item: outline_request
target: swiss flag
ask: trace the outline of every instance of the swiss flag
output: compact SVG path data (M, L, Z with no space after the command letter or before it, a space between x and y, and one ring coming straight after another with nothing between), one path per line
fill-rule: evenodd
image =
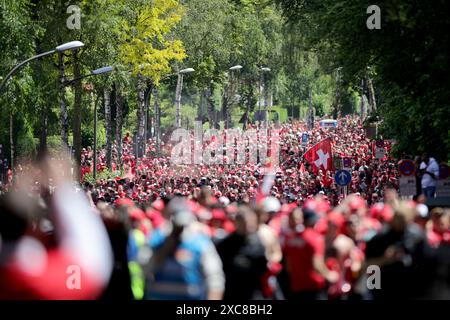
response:
M321 169L325 172L328 170L332 170L333 164L332 159L331 142L330 137L321 141L312 147L304 154L304 158L309 162L312 167L313 172L316 173Z

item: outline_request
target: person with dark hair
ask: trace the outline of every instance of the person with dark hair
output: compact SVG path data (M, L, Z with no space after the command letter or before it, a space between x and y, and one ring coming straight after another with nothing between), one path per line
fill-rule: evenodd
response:
M241 206L235 218L236 222L236 231L231 234L222 241L218 246L218 251L223 263L225 275L225 289L224 300L241 300L260 299L263 297L262 278L267 269L266 249L258 232L259 226L258 216L253 210L246 206Z
M434 258L434 253L429 246L427 241L425 233L414 221L416 214L415 209L405 202L400 202L397 200L393 205L394 214L388 225L380 232L368 241L365 252L366 256L366 266L374 265L380 267L382 286L378 289L371 290L374 299L394 299L400 297L410 299L423 297L426 292L434 273L432 269Z
M436 160L425 153L422 157L423 161L420 165L420 169L422 174L421 185L423 194L428 198L434 198L436 191L437 181L439 177L439 166Z

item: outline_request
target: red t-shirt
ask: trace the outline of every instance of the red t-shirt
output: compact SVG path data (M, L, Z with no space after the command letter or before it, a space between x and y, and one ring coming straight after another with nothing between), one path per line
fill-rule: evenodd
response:
M290 279L291 290L295 292L304 291L316 291L325 287L325 280L320 274L316 272L313 266L313 256L324 256L325 250L325 242L323 236L313 229L311 228L306 228L303 232L287 236L285 240L283 251L286 257Z
M47 261L45 270L38 275L29 274L23 271L13 261L6 265L0 266L0 300L48 300L61 300L96 299L101 293L103 289L99 282L92 277L87 270L82 270L70 269L69 267L77 267L76 262L68 255L57 249L47 252ZM80 277L79 283L79 287L69 287L71 276L78 272Z

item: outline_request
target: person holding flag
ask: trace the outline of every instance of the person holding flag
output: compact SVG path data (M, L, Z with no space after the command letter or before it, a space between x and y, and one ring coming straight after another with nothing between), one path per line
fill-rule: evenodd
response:
M326 138L313 146L308 151L307 150L303 156L308 162L311 165L313 173L316 174L321 170L325 172L329 170L331 171L333 168L331 140L330 138Z

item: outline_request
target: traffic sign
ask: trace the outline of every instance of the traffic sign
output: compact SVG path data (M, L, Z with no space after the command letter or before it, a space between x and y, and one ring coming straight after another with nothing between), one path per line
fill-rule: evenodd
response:
M336 184L340 186L346 186L350 183L351 179L351 175L349 171L345 170L340 170L336 172L335 177Z
M384 147L385 145L384 140L376 140L375 145L375 158L378 159L382 159L385 155L385 151Z
M414 196L416 193L416 177L414 176L411 177L407 176L401 176L399 179L399 192L401 196Z
M441 164L439 167L439 179L445 180L446 179L450 176L450 167L446 164Z
M413 161L408 159L403 159L405 160L401 160L399 164L399 171L401 175L406 176L410 176L414 174L415 172L415 165Z
M384 140L377 140L375 144L377 148L384 148Z
M444 180L439 180L437 183L436 196L439 197L450 197L450 179L446 179Z
M379 148L377 147L375 151L375 158L378 159L382 159L385 155L385 149L383 148Z
M307 133L303 133L302 136L302 145L305 146L307 145L309 139L309 135Z
M343 160L343 166L346 170L348 168L349 170L352 166L352 161L350 157L344 157Z
M333 159L333 165L336 170L339 170L343 168L342 163L342 158L338 157L339 156L334 156Z

